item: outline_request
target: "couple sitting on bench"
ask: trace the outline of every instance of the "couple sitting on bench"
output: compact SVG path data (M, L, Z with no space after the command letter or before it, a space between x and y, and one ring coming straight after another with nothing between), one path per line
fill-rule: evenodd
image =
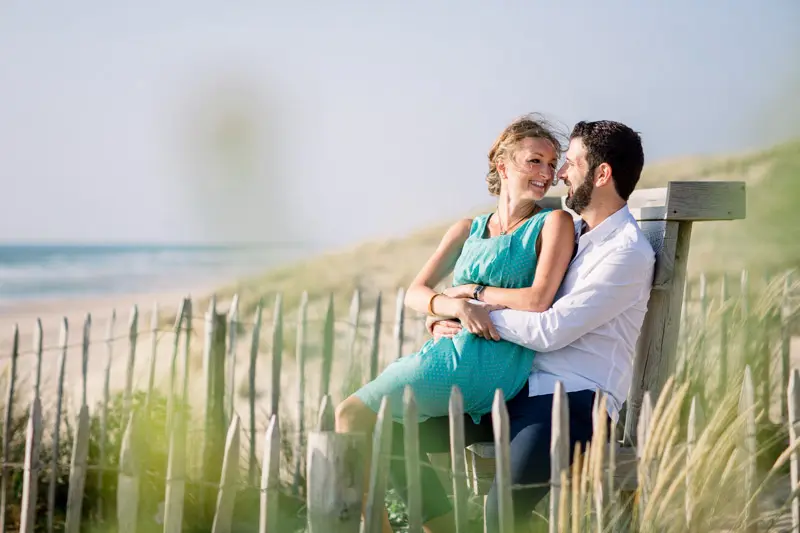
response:
M451 506L445 490L426 456L449 451L448 405L452 387L457 384L464 398L466 444L492 440L491 406L496 389L501 389L507 404L510 426L511 485L526 487L513 490L515 524L528 524L536 503L546 494L550 471L551 410L556 381L561 381L568 396L570 448L592 439L594 394L597 388L607 395L608 417L616 416L625 400L631 381L635 347L646 312L654 271L655 253L626 204L638 182L645 161L640 136L627 126L613 121L579 122L571 132L564 164L556 170L562 149L555 131L532 115L514 121L500 135L489 152L488 189L498 200L496 212L455 222L407 290L406 305L428 315L427 324L433 336L421 349L390 364L379 376L344 401L336 410L337 432L372 432L383 396L390 396L394 423L390 482L403 499L407 498L402 446L403 394L406 386L412 387L419 411L424 529L428 533L453 531ZM537 203L560 178L569 188L565 205L581 217L576 222L566 210L542 209ZM488 531L499 531L496 480L487 497L484 520ZM433 289L452 271L454 285L440 294ZM383 532L392 532L386 515Z

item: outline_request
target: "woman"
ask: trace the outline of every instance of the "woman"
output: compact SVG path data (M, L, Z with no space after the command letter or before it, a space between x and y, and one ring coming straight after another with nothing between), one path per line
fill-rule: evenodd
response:
M377 378L360 389L338 406L336 414L337 432L372 431L383 396L390 396L393 420L403 422L403 391L408 384L413 388L421 422L431 417L446 416L452 387L458 385L463 395L464 409L477 423L482 415L490 412L496 389L501 389L507 400L513 398L527 383L535 352L493 337L489 311L500 307L541 312L550 307L570 261L574 245L574 223L567 211L543 209L536 204L553 184L561 147L556 134L534 116L525 116L511 123L496 140L489 153L489 171L486 178L490 194L498 196L497 210L491 213L457 222L447 231L438 247L408 288L405 301L407 306L430 315L460 320L464 329L454 337L430 340L417 352L393 362ZM454 286L439 294L433 289L452 271Z

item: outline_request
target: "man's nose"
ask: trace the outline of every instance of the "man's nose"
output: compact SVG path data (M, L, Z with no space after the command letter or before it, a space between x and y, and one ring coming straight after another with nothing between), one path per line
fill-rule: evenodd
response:
M566 183L566 165L562 165L555 174L554 179L554 184L557 184L559 180L560 180Z

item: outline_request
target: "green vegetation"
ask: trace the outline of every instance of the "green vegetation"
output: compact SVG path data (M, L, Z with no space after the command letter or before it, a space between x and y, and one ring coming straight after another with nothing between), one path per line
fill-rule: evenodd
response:
M741 221L707 222L694 224L689 268L692 275L701 272L737 272L746 267L750 269L778 271L800 264L800 208L800 139L768 149L748 154L722 157L699 157L650 165L645 168L639 188L663 187L670 180L739 180L747 182L747 218ZM258 276L241 280L218 291L221 298L230 298L236 291L240 294L242 310L246 316L252 313L259 298L263 297L269 307L276 292L283 292L285 309L295 309L303 290L309 291L310 304L319 304L332 292L337 310L347 309L352 292L357 287L367 291L363 307L370 307L373 302L369 301L380 290L384 296L384 304L392 304L397 288L406 286L435 248L451 221L443 224L421 229L403 238L364 243L348 249L332 252L275 269Z

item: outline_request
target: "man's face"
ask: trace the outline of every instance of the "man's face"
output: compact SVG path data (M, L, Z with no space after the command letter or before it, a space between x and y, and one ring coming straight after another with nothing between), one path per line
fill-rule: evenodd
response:
M595 170L589 168L586 148L580 138L572 138L566 153L565 161L557 175L568 187L567 197L565 205L580 215L589 205L594 187L593 175Z

